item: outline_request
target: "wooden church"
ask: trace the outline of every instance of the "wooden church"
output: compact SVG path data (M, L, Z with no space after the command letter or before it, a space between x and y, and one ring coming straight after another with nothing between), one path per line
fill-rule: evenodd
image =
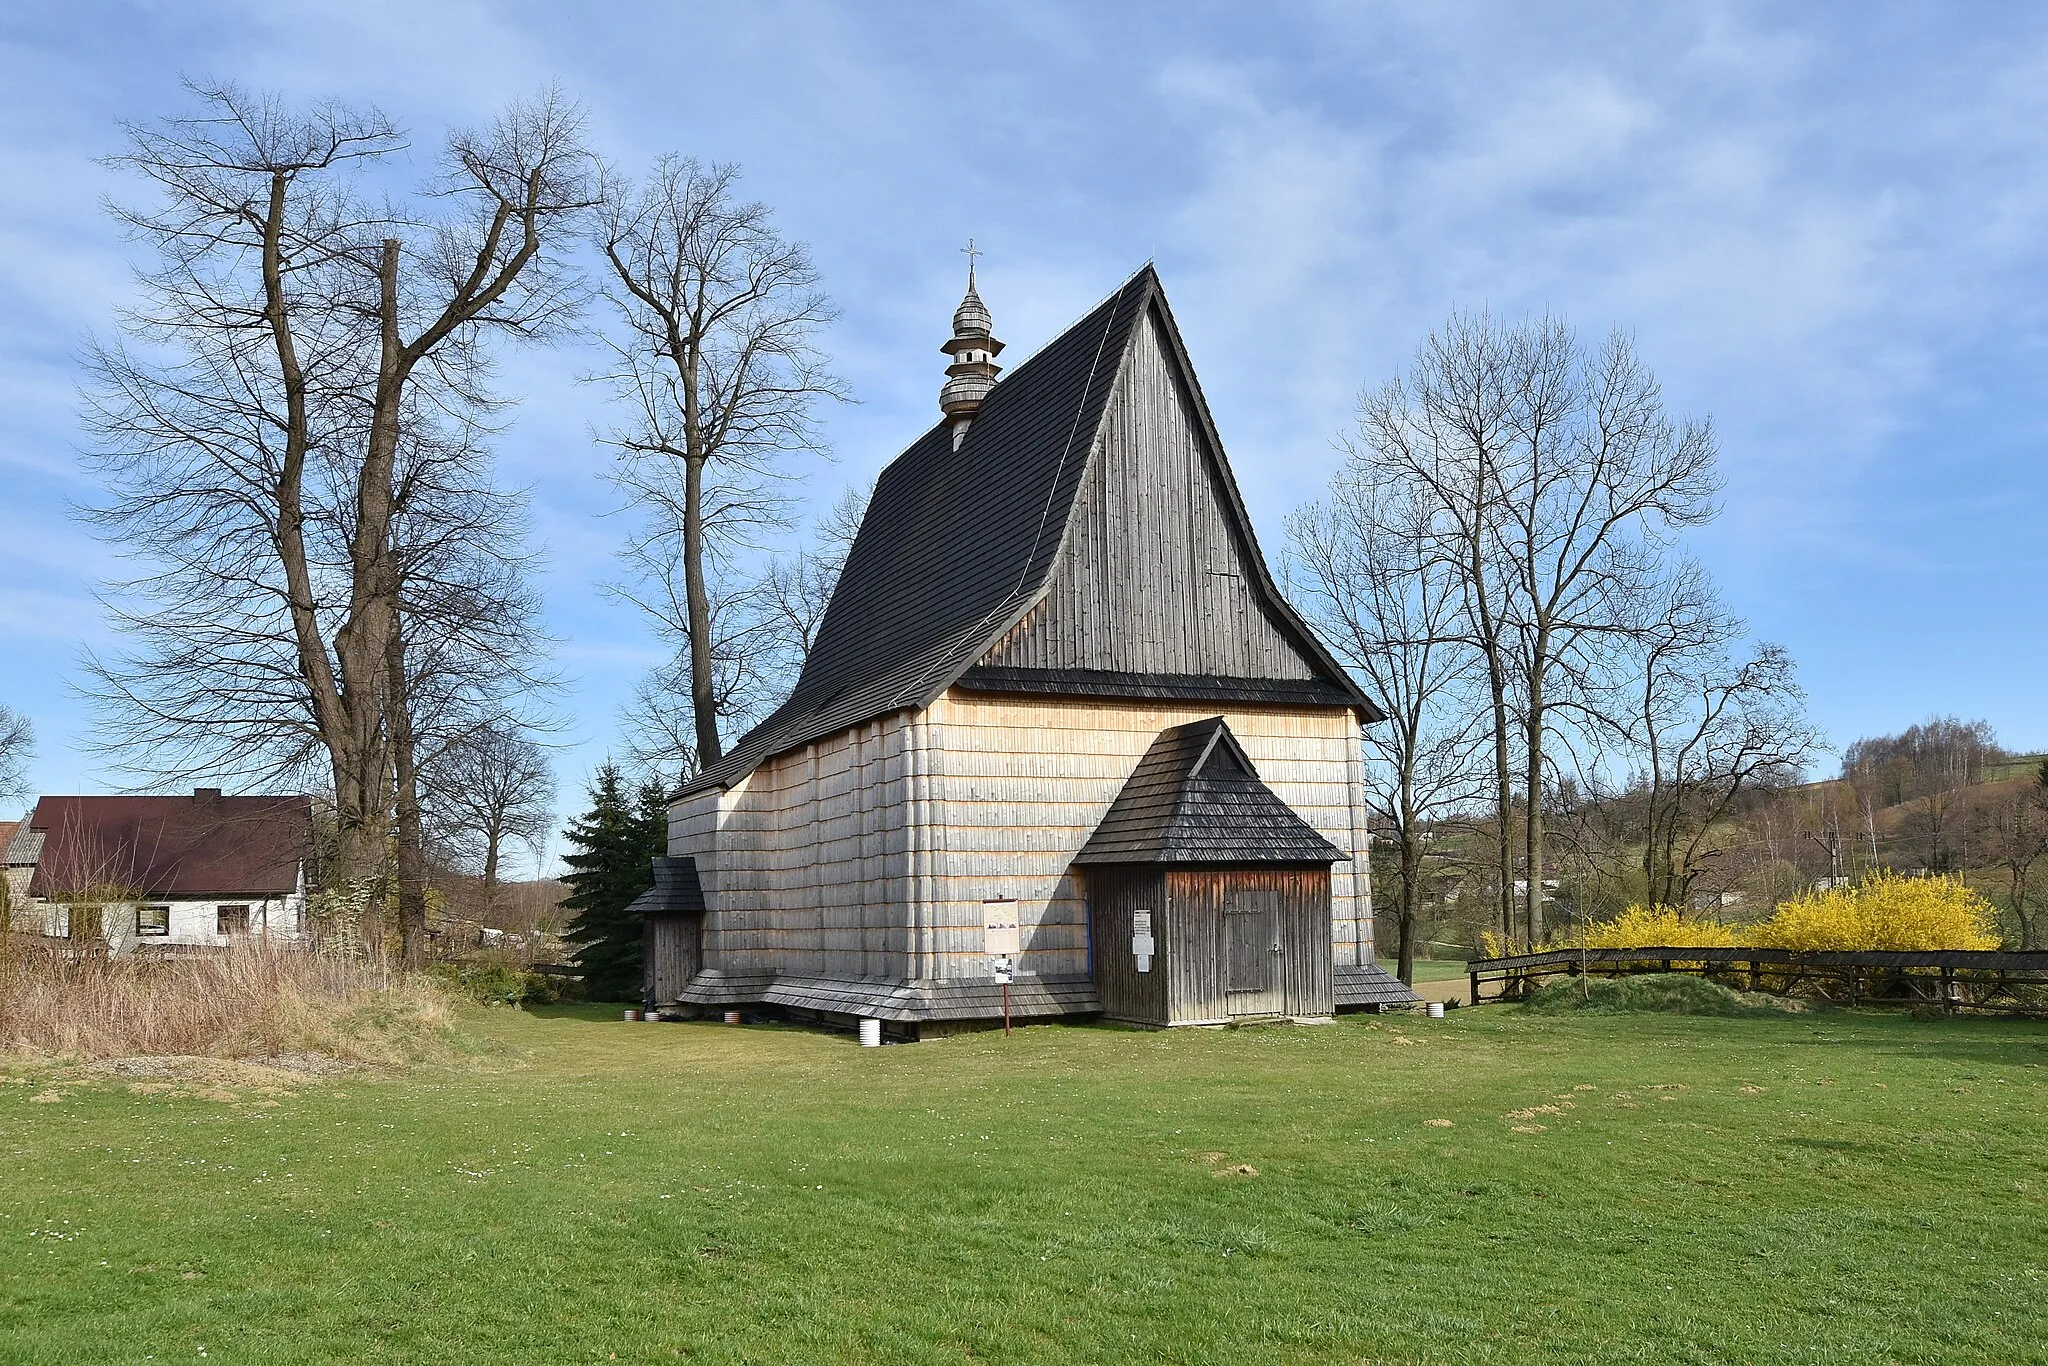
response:
M1018 1018L1100 1015L1159 1026L1277 1017L1308 1019L1417 999L1373 961L1360 729L1381 715L1282 597L1267 570L1158 278L1150 266L998 383L1000 343L972 278L954 321L939 422L884 470L798 683L787 701L672 800L669 851L645 897L649 1004L681 1011L771 1007L831 1019L878 1018L899 1038L1000 1018L1003 996L990 922L1016 924L1009 1003Z

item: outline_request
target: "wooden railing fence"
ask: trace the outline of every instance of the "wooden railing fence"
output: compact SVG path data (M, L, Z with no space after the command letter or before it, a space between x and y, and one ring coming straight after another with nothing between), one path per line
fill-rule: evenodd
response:
M1524 999L1543 979L1560 975L1613 977L1650 972L1692 973L1742 989L1798 995L1840 1004L1930 1006L1946 1012L1979 1012L2048 1016L2048 951L1806 951L1775 949L1650 946L1594 949L1561 948L1468 962L1472 1004Z

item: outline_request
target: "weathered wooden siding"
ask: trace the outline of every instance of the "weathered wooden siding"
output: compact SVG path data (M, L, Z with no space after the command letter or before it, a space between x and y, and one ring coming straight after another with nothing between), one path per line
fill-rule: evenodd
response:
M1248 1015L1281 1014L1296 1017L1322 1017L1334 1012L1333 973L1330 948L1329 877L1322 869L1173 869L1166 874L1168 936L1173 947L1168 1024L1216 1023Z
M1222 884L1214 874L1200 875L1177 869L1164 876L1163 938L1168 944L1170 959L1167 1008L1162 1022L1171 1025L1227 1024L1229 1017L1226 989L1227 936L1222 916Z
M1181 384L1155 311L1135 332L1070 519L1060 562L1039 604L980 661L988 666L1276 679L1313 679L1317 668L1259 602L1252 548L1234 531L1225 508L1221 466L1208 452L1191 396Z
M1093 974L1105 1013L1110 1017L1145 1024L1168 1024L1168 962L1172 960L1163 943L1166 908L1163 877L1157 870L1102 867L1088 869L1085 880L1091 926ZM1147 972L1138 973L1131 949L1134 909L1140 907L1153 910L1155 945L1160 948Z
M1344 709L1076 700L949 692L924 715L930 734L932 840L927 876L931 901L920 911L929 927L924 971L934 977L985 976L988 968L981 952L981 902L988 897L1017 898L1024 950L1019 969L1047 975L1087 973L1087 914L1080 874L1069 866L1154 738L1167 727L1222 714L1269 787L1338 848L1363 854L1355 778L1359 743L1357 720ZM1371 929L1366 859L1358 857L1330 869L1332 954L1338 963L1370 961Z
M645 985L647 1000L657 1006L673 1003L685 985L701 965L701 935L703 916L662 915L646 917L644 940Z
M908 912L919 903L914 878L918 773L916 738L922 723L908 711L871 722L772 759L729 791L698 793L670 808L670 854L696 857L710 911L705 924L705 966L730 973L762 973L851 978L910 977L914 927Z
M982 902L1001 895L1018 899L1022 946L1018 971L1042 977L1086 978L1090 933L1082 876L1070 864L1159 730L1220 713L1216 705L1055 699L955 692L923 712L904 712L774 758L726 793L696 794L671 809L670 854L696 857L708 904L703 965L721 972L876 980L987 980ZM1341 849L1359 850L1356 720L1342 708L1232 707L1221 711L1270 788ZM1338 963L1370 960L1370 930L1363 858L1332 868L1331 931Z

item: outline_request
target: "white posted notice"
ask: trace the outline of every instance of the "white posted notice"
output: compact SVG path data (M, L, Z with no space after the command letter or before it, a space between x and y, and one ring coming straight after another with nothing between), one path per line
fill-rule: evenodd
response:
M984 903L985 954L992 958L1008 958L1020 953L1020 936L1017 903L1013 898L988 899Z

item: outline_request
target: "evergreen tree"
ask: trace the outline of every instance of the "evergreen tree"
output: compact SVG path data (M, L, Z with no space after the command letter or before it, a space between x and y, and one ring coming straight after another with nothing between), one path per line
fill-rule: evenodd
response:
M658 776L650 776L630 799L617 766L609 763L601 768L590 789L592 809L572 824L565 834L576 850L563 858L571 870L564 879L574 890L561 904L578 913L565 937L576 945L575 958L583 971L587 995L594 1000L638 1000L643 982L643 928L640 917L626 911L631 902L652 885L651 861L666 853L666 794Z

